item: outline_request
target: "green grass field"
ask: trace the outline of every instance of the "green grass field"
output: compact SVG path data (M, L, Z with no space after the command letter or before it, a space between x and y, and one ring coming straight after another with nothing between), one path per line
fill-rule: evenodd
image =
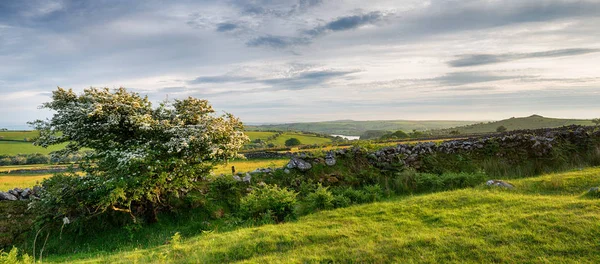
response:
M63 144L47 147L49 148L38 147L40 146L34 146L32 142L26 142L4 141L0 141L0 155L6 155L29 154L38 153L45 154L49 154L50 152L62 149L67 143Z
M244 131L245 134L249 137L251 141L258 139L265 140L269 137L276 134L275 132L271 132L255 131Z
M46 174L30 174L8 175L0 174L0 191L7 191L11 189L18 188L30 188L40 182L44 179L51 177L53 174L44 173Z
M50 256L44 259L50 262L90 263L221 263L225 262L252 263L446 263L595 263L600 257L600 200L580 197L590 187L600 185L600 167L581 170L511 181L516 186L514 190L491 188L483 185L475 188L428 194L394 198L387 201L316 213L301 218L295 222L204 233L170 241L167 237L153 238L155 243L161 239L169 241L162 244L144 244L147 240L132 243L121 241L117 250L111 249L117 243L105 237L101 241L106 245L80 245L70 254ZM164 229L169 229L171 235L180 230L185 229L186 225L179 224L152 231L155 236L165 235Z
M0 131L0 140L4 139L5 140L15 140L24 141L24 139L26 139L30 140L38 136L39 136L39 132L35 131Z

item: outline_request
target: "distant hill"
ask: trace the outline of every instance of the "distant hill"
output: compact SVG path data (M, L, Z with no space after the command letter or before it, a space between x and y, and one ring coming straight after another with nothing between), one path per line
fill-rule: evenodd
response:
M590 126L595 124L591 120L579 119L566 119L550 118L537 115L532 115L527 117L511 118L503 120L484 123L479 123L461 126L435 131L432 132L435 134L445 134L455 130L462 134L491 133L496 131L498 127L503 126L507 129L506 131L526 129L552 128L571 125L581 125Z
M247 130L262 131L268 130L287 131L302 131L319 133L324 134L329 134L353 136L359 136L368 130L381 130L394 131L401 130L407 132L414 130L422 130L443 129L452 127L463 126L476 123L476 121L422 121L400 120L361 121L345 120L339 120L337 121L311 122L303 123L274 124L270 125L250 126L245 127Z

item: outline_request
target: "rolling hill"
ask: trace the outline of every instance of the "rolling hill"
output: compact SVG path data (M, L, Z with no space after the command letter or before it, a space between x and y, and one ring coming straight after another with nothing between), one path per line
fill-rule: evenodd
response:
M552 128L571 125L578 125L591 126L595 124L591 120L579 119L568 119L550 118L537 115L532 115L527 117L511 118L503 120L491 122L466 125L457 127L432 131L435 134L445 134L455 130L462 134L470 134L489 133L496 132L498 127L503 126L509 131L516 130L529 129Z
M383 130L394 131L401 130L405 131L422 130L443 129L452 127L470 125L476 123L476 121L434 121L436 120L428 121L394 120L357 121L349 120L340 120L336 121L313 122L303 123L276 124L255 126L247 126L246 130L263 131L269 130L284 131L302 131L319 133L324 134L329 134L353 136L359 136L368 130Z

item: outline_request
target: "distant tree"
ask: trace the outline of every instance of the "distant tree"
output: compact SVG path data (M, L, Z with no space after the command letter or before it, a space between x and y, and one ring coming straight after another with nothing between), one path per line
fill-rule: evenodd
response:
M460 133L461 132L457 130L453 130L449 132L449 134L454 135L459 135Z
M296 146L300 145L301 143L299 139L295 138L290 138L285 141L285 146L289 147Z
M407 138L411 137L408 134L401 130L397 130L399 131L394 132L392 135L397 138L400 139Z
M596 126L600 126L600 118L594 118L596 119L592 119L592 121Z
M507 131L507 128L506 127L501 125L502 126L497 127L496 132L500 132L499 133Z
M377 139L389 134L391 134L390 131L384 130L366 130L360 137L361 140Z
M424 135L426 134L422 132L415 129L412 129L414 130L410 133L410 137L413 138L418 138L426 136Z

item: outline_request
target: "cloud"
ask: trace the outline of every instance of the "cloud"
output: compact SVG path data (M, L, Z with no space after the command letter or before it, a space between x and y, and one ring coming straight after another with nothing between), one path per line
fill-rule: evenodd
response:
M500 75L494 74L488 72L476 71L469 72L454 72L448 73L442 76L433 78L426 80L436 82L442 85L451 86L458 86L470 84L482 83L503 80L518 79L531 78L531 76Z
M317 36L329 31L341 31L353 29L357 28L364 25L373 23L380 20L382 17L382 12L371 12L366 14L340 17L323 25L307 31L305 32L310 35Z
M270 92L287 90L285 91L310 89L319 88L328 82L337 78L341 78L354 73L359 72L356 70L348 70L344 71L340 70L310 70L296 73L289 77L279 78L264 78L246 77L226 75L214 76L207 76L199 77L193 80L188 81L189 84L220 83L239 82L239 83L267 85L268 87L255 88L242 90L222 90L208 94L215 95L224 95L234 93L238 94L247 93Z
M274 90L300 90L308 88L315 88L320 85L332 79L345 76L356 72L358 71L342 71L328 70L319 71L305 72L289 78L276 78L272 79L260 80L261 83L267 84L272 86Z
M230 23L226 22L227 23L221 23L217 24L217 26L216 30L219 32L225 32L234 30L239 27L238 26L238 25L234 23Z
M246 43L247 46L252 47L269 47L279 49L290 47L290 46L303 45L310 43L309 39L301 37L289 37L283 36L265 35L267 36L262 36L252 39Z
M220 76L202 76L197 78L193 80L188 81L189 84L196 84L211 83L215 84L216 83L222 83L241 82L252 81L255 79L250 77L236 76L222 75Z
M591 53L600 52L600 49L572 48L574 49L563 49L546 51L542 52L522 53L489 54L472 54L462 55L457 59L449 61L448 64L453 67L463 67L485 65L513 61L522 59L541 58L548 58L569 56L573 56Z

